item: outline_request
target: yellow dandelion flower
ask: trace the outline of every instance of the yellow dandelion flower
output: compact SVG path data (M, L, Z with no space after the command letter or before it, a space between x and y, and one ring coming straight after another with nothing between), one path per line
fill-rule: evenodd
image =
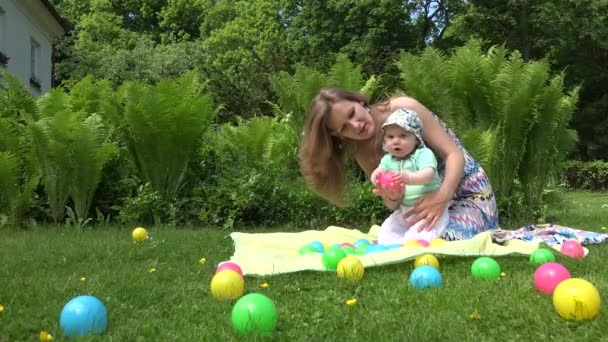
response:
M0 305L0 312L3 312L4 310L4 306L2 305Z
M259 287L264 288L268 288L270 285L268 283L264 283L259 285L261 286Z
M471 319L477 319L478 317L478 310L476 307L474 310L469 316Z
M351 306L357 304L357 299L353 298L351 299L350 299L345 302L346 304Z
M40 333L39 337L41 342L45 342L53 340L53 336L48 332L44 330L43 329Z
M156 271L156 269L155 268L151 268L149 271L149 273L157 272Z
M602 230L607 230L607 228L605 226L600 229Z
M80 280L81 281L83 282L87 280L86 279L85 277L81 277Z
M503 277L507 276L506 275L506 273L505 272L501 272L500 276Z
M199 261L199 263L203 264L207 261L205 257L202 257Z

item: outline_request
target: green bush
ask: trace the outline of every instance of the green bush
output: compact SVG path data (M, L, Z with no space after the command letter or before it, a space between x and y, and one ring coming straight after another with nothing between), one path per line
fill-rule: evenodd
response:
M608 190L608 162L602 161L593 161L589 162L575 161L568 161L563 164L562 174L563 180L570 188L585 190Z
M449 56L437 50L429 48L419 55L404 53L398 63L403 81L403 85L407 92L439 115L460 138L463 145L486 171L495 193L502 217L511 219L524 214L532 215L542 207L542 197L548 182L561 163L573 149L577 140L577 133L568 127L576 107L579 89L566 90L564 84L564 74L552 74L548 61L524 61L519 51L509 51L503 47L493 47L483 52L479 42L472 41L454 50Z

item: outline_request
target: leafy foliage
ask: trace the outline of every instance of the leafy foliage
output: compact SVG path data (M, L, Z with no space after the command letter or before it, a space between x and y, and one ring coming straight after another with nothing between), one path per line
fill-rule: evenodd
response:
M181 185L191 156L198 146L204 133L216 113L213 108L212 100L210 95L201 94L204 88L194 71L176 79L163 80L153 87L139 82L129 82L120 88L121 98L125 104L124 119L124 128L128 146L142 179L150 183L153 189L166 199L173 198Z
M111 99L115 96L107 82L94 82L87 77L73 87L69 94L58 87L39 99L39 108L42 118L28 126L29 132L32 139L32 146L43 174L43 181L54 221L59 222L63 219L68 198L73 200L77 223L85 222L105 165L116 151L116 145L109 140L110 132L102 117L113 118L117 116L117 104Z
M608 162L598 161L587 162L579 161L569 161L562 164L562 175L561 179L571 188L582 190L603 191L608 190Z
M38 111L33 97L25 88L17 78L9 73L2 71L1 74L5 87L0 89L0 154L2 154L2 160L0 167L1 178L0 193L0 210L8 212L12 224L20 225L32 202L33 193L39 182L40 176L36 165L30 152L30 143L25 134L27 124L38 117Z
M0 154L0 210L13 207L13 202L17 196L18 192L19 176L18 160L14 155L3 150Z
M606 25L608 18L608 1L582 0L564 0L546 1L542 0L512 1L486 0L482 1L471 1L464 14L456 18L445 33L458 45L473 37L483 39L488 45L503 44L509 49L520 51L525 60L546 58L554 72L569 71L564 77L564 85L569 88L581 85L579 111L574 117L573 125L579 133L578 157L584 159L608 159L608 140L605 133L608 122L605 113L608 109L608 101L604 90L607 86L608 66L604 61L608 59L608 30Z
M577 136L569 127L578 97L578 87L564 95L563 74L551 76L547 62L524 62L517 51L509 53L504 47L493 47L483 54L479 42L472 41L457 50L449 57L433 49L428 49L420 57L404 53L399 62L404 84L410 94L419 99L449 123L455 132L463 137L462 142L472 155L477 158L488 174L499 201L508 202L508 198L521 191L524 198L522 208L536 208L540 205L541 195L552 173L573 149Z

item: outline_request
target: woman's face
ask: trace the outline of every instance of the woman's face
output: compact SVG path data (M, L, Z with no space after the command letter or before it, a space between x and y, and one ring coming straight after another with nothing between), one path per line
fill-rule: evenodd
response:
M363 103L355 101L343 100L335 102L332 106L331 111L327 120L327 127L333 135L343 138L355 140L364 140L369 139L374 136L376 125L369 112L364 108Z

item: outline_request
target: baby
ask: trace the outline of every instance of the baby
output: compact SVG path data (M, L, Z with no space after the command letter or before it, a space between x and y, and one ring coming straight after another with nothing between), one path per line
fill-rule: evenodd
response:
M442 180L437 171L437 160L432 150L426 147L422 137L422 122L415 111L404 109L399 109L390 114L382 127L384 135L383 142L383 147L386 153L381 160L380 164L371 175L371 180L375 187L382 186L379 179L383 172L393 172L393 180L396 184L405 186L403 201L399 208L383 222L379 232L378 243L383 245L396 244L402 244L407 241L423 239L429 242L442 236L449 222L449 216L447 207L430 230L424 229L418 232L419 226L427 223L423 220L410 227L407 220L402 216L412 208L418 199L426 193L437 190L440 186ZM383 175L382 179L386 179L386 175Z

